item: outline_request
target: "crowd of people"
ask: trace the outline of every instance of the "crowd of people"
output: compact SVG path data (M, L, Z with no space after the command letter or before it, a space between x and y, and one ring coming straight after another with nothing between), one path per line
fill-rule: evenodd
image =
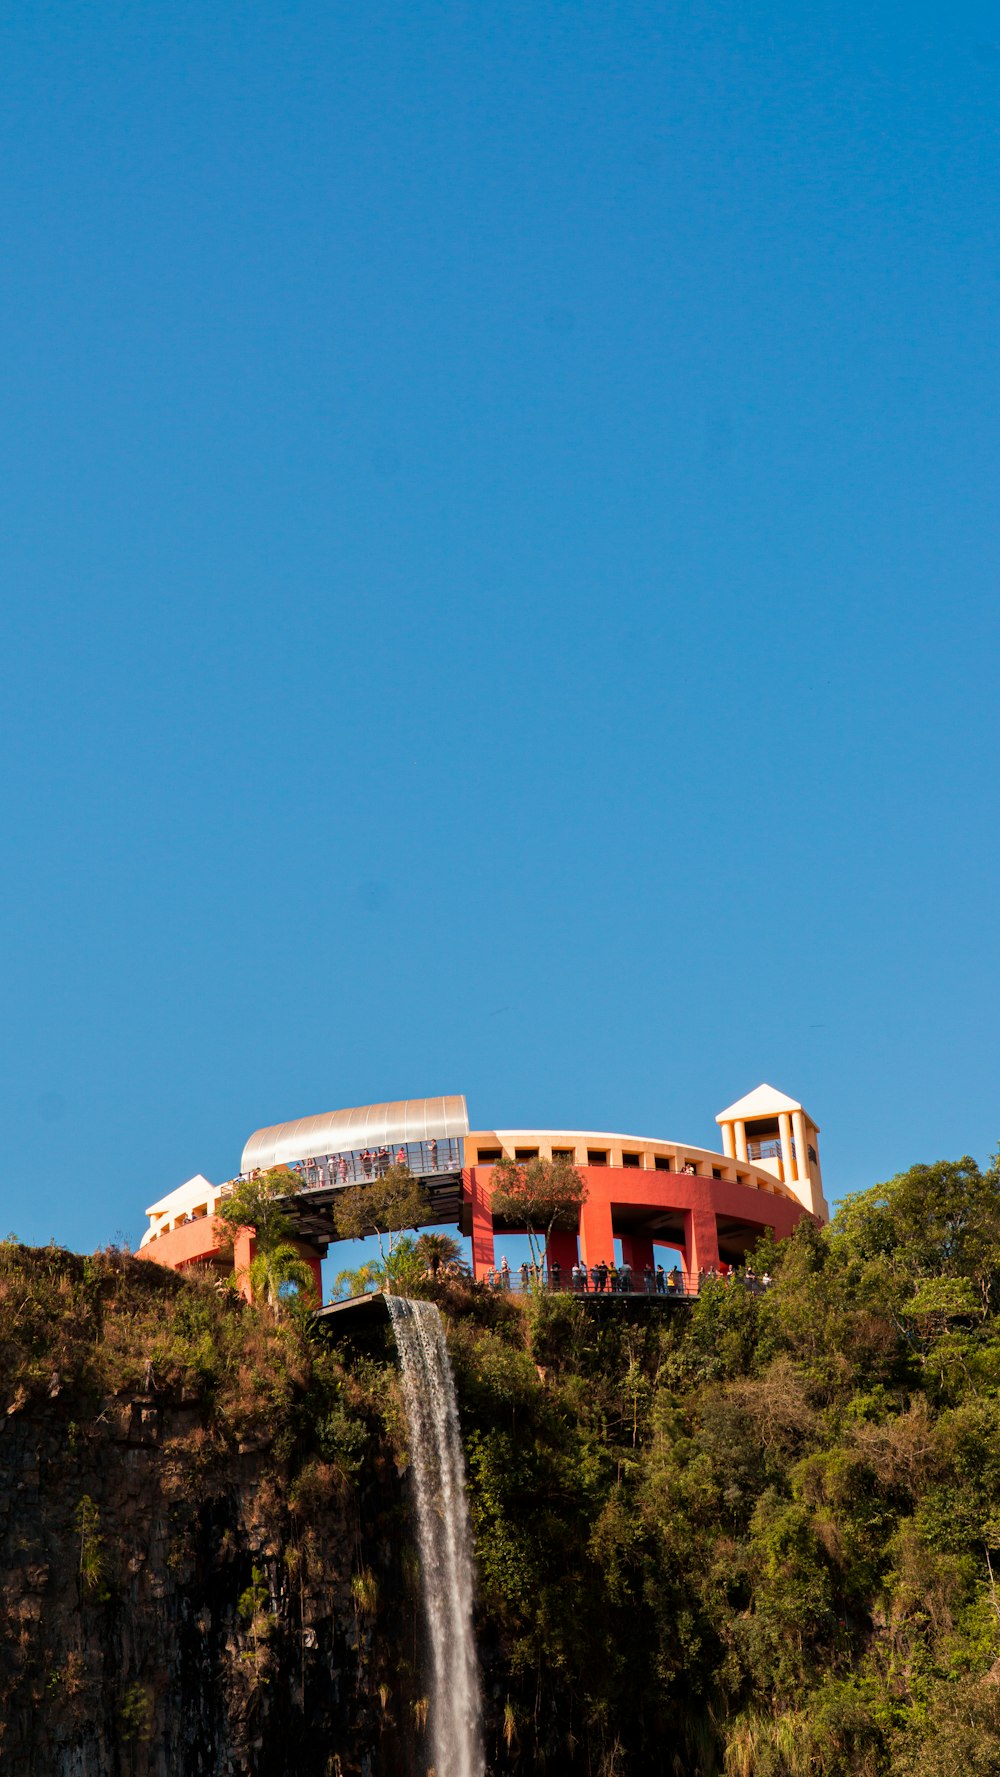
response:
M298 1173L309 1188L336 1187L383 1177L392 1167L407 1168L416 1175L432 1174L440 1170L452 1170L460 1164L460 1156L457 1142L448 1138L442 1142L440 1153L437 1139L433 1137L424 1142L400 1144L394 1153L389 1145L366 1147L360 1151L312 1157L292 1164L292 1170Z
M544 1287L553 1290L567 1290L579 1294L640 1294L678 1297L697 1294L709 1279L736 1285L755 1291L767 1289L773 1281L766 1271L759 1278L751 1264L739 1270L734 1266L722 1264L703 1269L697 1274L684 1272L675 1264L668 1272L662 1264L646 1264L637 1276L626 1259L620 1265L601 1260L589 1266L581 1260L566 1268L554 1259L545 1266L523 1262L514 1273L504 1255L499 1266L489 1270L486 1277L487 1286L498 1291ZM516 1275L520 1285L513 1283Z

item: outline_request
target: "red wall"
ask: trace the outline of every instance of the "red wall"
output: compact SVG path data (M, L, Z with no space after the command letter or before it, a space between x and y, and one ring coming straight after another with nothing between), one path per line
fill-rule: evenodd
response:
M695 1273L719 1263L716 1217L730 1218L762 1232L770 1228L778 1238L785 1238L806 1211L797 1202L749 1186L692 1175L632 1168L580 1167L588 1189L580 1217L579 1244L581 1257L588 1263L613 1260L617 1209L628 1212L629 1227L620 1232L626 1256L640 1272L651 1255L651 1236L635 1212L671 1210L682 1214L684 1229L683 1245L687 1269ZM474 1274L482 1278L495 1264L494 1232L490 1205L492 1167L479 1165L464 1169L462 1196L471 1209ZM563 1265L571 1249L561 1244L558 1256ZM661 1235L656 1237L665 1244L674 1244Z

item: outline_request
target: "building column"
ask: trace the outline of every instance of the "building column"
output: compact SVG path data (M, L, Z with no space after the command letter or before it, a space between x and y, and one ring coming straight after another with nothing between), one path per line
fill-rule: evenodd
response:
M610 1265L614 1262L614 1235L610 1199L591 1194L581 1207L580 1218L580 1244L582 1260L589 1266L603 1261Z
M634 1281L640 1288L646 1265L655 1270L653 1239L637 1235L621 1235L621 1239L623 1262L628 1262L632 1269Z
M561 1273L561 1280L569 1288L573 1266L577 1264L577 1235L569 1230L554 1230L548 1244L547 1261L550 1270L553 1263L558 1263Z
M797 1110L792 1113L792 1122L796 1147L796 1175L802 1181L808 1183L810 1179L808 1156L808 1144L806 1132L804 1114L802 1110Z
M748 1164L748 1158L745 1123L741 1118L734 1124L736 1154L736 1158L744 1164Z
M255 1253L255 1230L239 1226L235 1231L234 1240L234 1275L239 1292L247 1302L252 1302L252 1292L249 1273L251 1263Z
M490 1204L491 1192L479 1177L480 1170L491 1173L491 1169L472 1167L463 1170L463 1196L471 1202L472 1218L472 1261L474 1278L482 1281L495 1266L494 1226Z
M315 1299L317 1307L322 1306L323 1298L322 1261L314 1255L303 1255L312 1275L315 1288Z
M693 1286L696 1287L699 1273L720 1265L716 1217L714 1211L697 1206L684 1212L685 1230L685 1249L689 1273Z
M732 1123L726 1122L721 1125L723 1151L726 1157L732 1159L736 1158L733 1126Z
M783 1181L790 1186L796 1176L796 1171L792 1153L791 1123L788 1112L779 1112L779 1125L782 1159Z

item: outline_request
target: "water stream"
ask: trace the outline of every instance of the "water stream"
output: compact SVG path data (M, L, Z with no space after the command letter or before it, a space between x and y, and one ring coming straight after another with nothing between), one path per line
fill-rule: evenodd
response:
M386 1298L398 1348L408 1425L424 1613L429 1649L429 1724L435 1777L482 1777L484 1762L481 1734L480 1680L473 1630L473 1563L457 1403L441 1317L435 1304L392 1296Z

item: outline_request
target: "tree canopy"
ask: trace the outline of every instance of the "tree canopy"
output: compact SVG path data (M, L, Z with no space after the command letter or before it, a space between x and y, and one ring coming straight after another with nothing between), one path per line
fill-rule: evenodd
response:
M221 1201L216 1211L217 1217L232 1228L254 1228L257 1249L289 1241L294 1237L294 1225L284 1206L284 1201L301 1190L301 1182L297 1174L286 1168L276 1168L235 1183L230 1196Z
M552 1233L558 1229L576 1229L580 1208L587 1196L585 1179L568 1158L549 1159L538 1157L521 1163L504 1155L493 1167L491 1204L494 1215L526 1229L534 1265L539 1268L545 1264Z
M385 1173L367 1182L345 1189L335 1200L334 1215L338 1236L345 1239L361 1239L373 1236L377 1239L381 1261L385 1264L401 1234L406 1230L416 1230L430 1218L431 1210L429 1195L405 1166L391 1165Z
M236 1183L230 1196L222 1201L216 1213L230 1229L247 1228L254 1230L255 1253L249 1269L250 1288L254 1299L264 1298L273 1313L278 1313L286 1293L294 1292L300 1300L311 1301L315 1296L315 1285L311 1269L301 1258L295 1244L296 1227L283 1204L302 1188L298 1175L286 1168L277 1168Z
M787 1241L761 1243L754 1266L775 1280L766 1292L714 1279L685 1311L599 1325L573 1297L536 1296L522 1305L500 1297L491 1329L464 1328L454 1337L481 1575L480 1604L524 1678L502 1677L521 1765L498 1756L498 1769L531 1768L532 1724L568 1721L603 1749L586 1769L679 1771L702 1777L1000 1777L1000 1177L966 1159L915 1168L848 1201L829 1230L804 1219ZM543 1750L553 1769L579 1768L553 1732Z

